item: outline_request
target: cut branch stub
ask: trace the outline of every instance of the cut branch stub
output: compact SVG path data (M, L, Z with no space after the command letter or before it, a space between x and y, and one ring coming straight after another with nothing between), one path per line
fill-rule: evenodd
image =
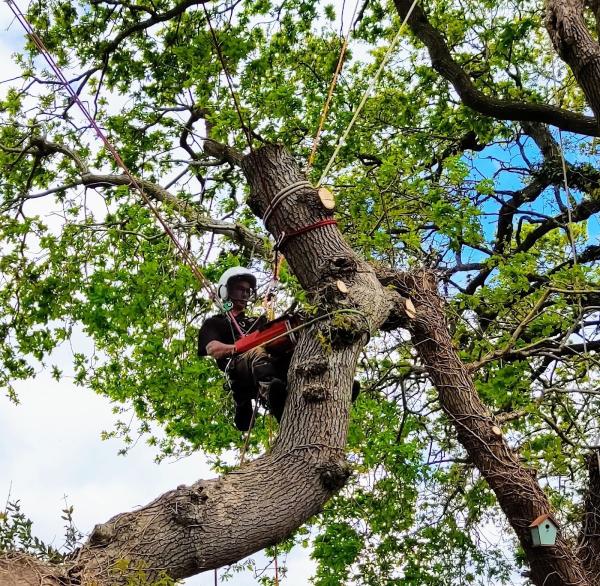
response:
M320 510L326 501L344 485L349 473L344 457L352 386L357 358L368 337L366 332L378 329L395 307L388 292L378 281L371 266L352 251L334 224L329 223L289 239L285 251L289 266L303 287L310 292L335 287L336 281L343 280L349 290L343 295L333 296L321 310L328 318L303 329L295 351L289 373L289 393L278 436L269 453L218 479L178 487L138 510L117 515L97 528L89 542L79 551L71 573L79 583L95 583L101 586L127 583L127 571L117 576L112 572L118 560L126 560L131 570L144 568L149 580L158 578L158 567L172 578L179 579L235 562L252 553L281 541ZM306 181L295 161L285 149L271 146L254 152L241 160L241 166L252 188L251 206L261 216L278 192L299 181ZM331 217L314 190L308 185L282 201L269 222L275 237ZM355 331L341 342L328 345L323 331L340 332ZM328 274L320 271L324 259L335 259Z
M353 260L356 266L356 256L346 243L335 224L326 224L315 227L320 222L332 219L332 212L322 205L317 189L310 186L297 163L283 147L267 146L246 156L242 162L242 168L251 186L251 194L248 200L249 206L257 216L262 218L272 202L278 199L278 195L294 184L300 184L299 188L293 190L279 202L270 215L267 227L277 242L285 241L283 252L290 266L304 288L308 290L312 289L321 281L322 275L319 268L323 258L346 257ZM320 256L312 257L305 254L308 248L314 248ZM300 232L310 227L314 227L305 232Z
M405 274L397 286L408 291L416 306L416 317L408 323L415 348L429 372L430 377L438 392L440 404L454 425L458 439L470 458L495 494L501 507L519 539L531 567L531 580L539 586L562 586L566 584L591 585L588 574L581 561L565 538L560 535L554 547L533 548L529 526L530 521L553 510L549 500L530 470L521 464L517 455L507 443L497 422L479 396L472 378L453 344L444 310L444 303L437 291L437 281L433 273L424 271L416 274Z
M335 207L335 200L333 195L328 189L324 187L320 187L318 190L318 195L324 208L332 211Z

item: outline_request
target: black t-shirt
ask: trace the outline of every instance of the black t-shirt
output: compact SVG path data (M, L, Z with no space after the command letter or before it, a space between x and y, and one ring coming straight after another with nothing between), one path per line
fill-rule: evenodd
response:
M198 356L207 356L206 347L208 343L214 340L227 344L233 344L240 336L236 328L227 316L223 314L218 314L207 319L200 328L198 336ZM264 316L257 318L240 313L235 319L242 330L246 333L259 329L267 321ZM216 361L219 368L224 371L230 358L223 358Z

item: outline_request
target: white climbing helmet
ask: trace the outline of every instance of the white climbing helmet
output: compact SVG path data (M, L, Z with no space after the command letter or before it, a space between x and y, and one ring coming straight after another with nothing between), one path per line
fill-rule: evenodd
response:
M257 280L253 273L248 269L241 267L233 267L226 270L221 276L217 285L217 293L219 298L223 301L229 300L229 294L228 290L229 282L233 279L237 280L242 278L250 282L253 289L256 290Z

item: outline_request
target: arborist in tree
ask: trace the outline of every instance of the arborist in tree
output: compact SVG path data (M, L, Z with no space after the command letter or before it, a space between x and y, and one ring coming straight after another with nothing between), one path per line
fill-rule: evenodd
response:
M235 404L235 425L241 432L249 429L253 413L252 400L260 400L279 422L282 416L287 396L287 373L291 357L291 351L289 346L282 350L266 350L264 346L256 346L242 353L237 352L235 344L240 338L264 328L267 323L265 316L256 318L245 315L247 304L255 298L256 286L256 277L247 269L240 267L234 267L225 271L218 282L217 294L225 306L226 312L208 318L201 327L199 333L198 352L200 356L210 356L216 360L218 366L228 377Z

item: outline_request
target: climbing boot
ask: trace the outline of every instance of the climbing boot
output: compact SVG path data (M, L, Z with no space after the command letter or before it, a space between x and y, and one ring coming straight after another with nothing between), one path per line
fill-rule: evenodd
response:
M235 425L239 431L247 431L250 427L253 412L252 405L251 401L245 401L244 403L235 403L235 414L234 419Z
M287 396L287 388L285 382L278 378L273 378L267 381L264 381L259 384L259 396L272 415L276 418L278 422L281 420Z
M361 382L355 379L353 382L352 387L352 391L351 402L354 403L360 393L361 387Z

